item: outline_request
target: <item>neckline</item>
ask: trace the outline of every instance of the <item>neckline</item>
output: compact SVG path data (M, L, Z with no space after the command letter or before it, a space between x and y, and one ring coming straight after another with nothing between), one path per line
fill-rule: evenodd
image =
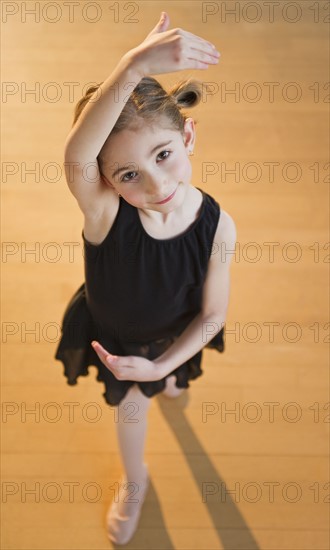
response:
M192 223L185 231L176 236L165 239L158 239L151 236L145 229L143 225L137 208L135 208L138 222L143 233L147 238L153 241L160 242L160 243L165 242L172 242L180 239L188 235L196 226L200 221L202 217L205 207L206 199L206 195L204 191L200 188L196 187L202 194L202 202L200 208L198 217Z

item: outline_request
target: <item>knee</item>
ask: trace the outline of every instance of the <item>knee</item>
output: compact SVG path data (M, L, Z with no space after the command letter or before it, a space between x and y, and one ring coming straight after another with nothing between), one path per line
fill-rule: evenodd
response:
M164 390L162 391L162 395L163 395L169 398L175 398L182 394L185 388L178 388L175 383L176 381L176 375L172 375L167 378L166 379L166 385Z

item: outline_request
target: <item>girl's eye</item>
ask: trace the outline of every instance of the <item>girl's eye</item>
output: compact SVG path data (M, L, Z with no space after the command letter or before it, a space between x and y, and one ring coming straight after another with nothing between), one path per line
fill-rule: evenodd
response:
M132 171L126 173L122 176L121 181L127 182L135 178L136 176L137 172ZM170 156L171 152L170 150L163 150L157 155L157 159L159 157L161 157L160 160L164 160ZM131 177L133 173L135 176ZM164 153L166 154L164 157Z
M128 175L129 176L133 174L137 174L137 172L129 172L125 174L121 179L121 181L129 181L134 178L128 177L130 178L126 179Z
M169 154L164 157L164 155L161 160L166 159L164 158L168 158L168 157L171 153L172 152L168 150L164 150L162 151L157 155L159 156L164 154L162 153L167 153Z

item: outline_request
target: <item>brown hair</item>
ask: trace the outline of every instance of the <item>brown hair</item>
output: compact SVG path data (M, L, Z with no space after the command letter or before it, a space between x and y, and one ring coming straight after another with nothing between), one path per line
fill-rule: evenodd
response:
M202 97L202 82L195 79L184 80L176 84L167 92L155 78L148 76L142 78L130 95L122 111L110 133L110 135L117 133L124 129L137 127L141 119L151 124L157 121L160 114L167 118L172 129L177 130L183 133L184 125L187 116L180 110L184 108L190 108L198 104ZM102 83L88 88L84 96L80 99L75 108L73 126L76 122L85 106L93 95L99 88Z

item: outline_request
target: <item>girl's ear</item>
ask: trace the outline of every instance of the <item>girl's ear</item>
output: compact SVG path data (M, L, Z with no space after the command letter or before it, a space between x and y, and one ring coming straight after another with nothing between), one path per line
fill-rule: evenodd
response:
M184 129L184 144L185 146L188 151L192 151L194 147L196 135L195 128L194 120L190 117L189 117L185 120Z

